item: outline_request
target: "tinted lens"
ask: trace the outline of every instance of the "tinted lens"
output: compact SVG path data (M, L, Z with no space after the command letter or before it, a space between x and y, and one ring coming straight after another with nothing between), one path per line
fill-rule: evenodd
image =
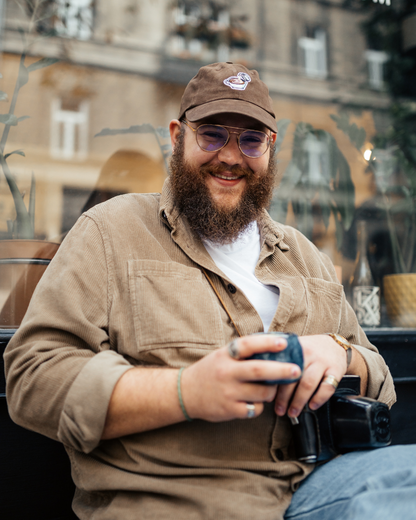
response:
M219 126L213 125L201 125L197 130L197 141L199 145L203 150L211 152L216 151L223 147L227 141L228 137L228 131L224 128Z
M249 157L253 157L254 158L259 157L265 153L268 147L269 137L264 132L248 130L242 133L239 140L240 144L240 148L243 153Z

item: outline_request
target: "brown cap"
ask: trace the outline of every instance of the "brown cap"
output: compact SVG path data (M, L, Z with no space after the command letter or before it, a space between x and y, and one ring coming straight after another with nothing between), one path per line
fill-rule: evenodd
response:
M197 74L188 84L182 97L179 116L179 120L185 116L191 122L220 113L234 113L248 116L260 122L273 131L277 132L276 120L267 86L260 80L258 72L254 70L249 70L241 64L225 63L216 63L202 67Z

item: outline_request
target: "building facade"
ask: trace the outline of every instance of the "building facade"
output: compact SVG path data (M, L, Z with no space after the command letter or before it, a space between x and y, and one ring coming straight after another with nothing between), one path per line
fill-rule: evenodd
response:
M232 61L257 69L270 89L282 139L277 156L280 185L270 210L273 216L299 227L342 268L340 279L347 288L354 270L356 251L356 220L361 210L371 212L370 227L378 237L387 234L385 220L375 227L377 199L381 194L378 172L387 171L389 185L400 184L400 171L388 171L389 146L382 162L376 158L377 137L385 134L391 124L390 110L394 102L386 77L391 56L367 26L382 13L402 11L403 52L412 58L416 44L414 40L415 14L402 3L333 0L66 0L36 0L32 2L1 0L0 9L2 127L9 128L3 154L19 150L5 160L28 209L33 178L36 186L33 239L60 242L94 193L114 194L132 191L147 192L160 191L167 172L169 145L166 130L170 120L176 117L184 86L203 64L219 61ZM3 240L18 239L16 201L11 195L10 186L3 173L0 180L0 236ZM388 272L392 256L375 242L368 247L375 283L382 288L382 276ZM0 280L3 302L11 290L9 281ZM16 91L14 114L21 121L6 119L14 97ZM28 75L28 82L15 91L23 73ZM399 98L413 106L412 94ZM386 315L384 324L392 325ZM296 186L289 183L298 178Z

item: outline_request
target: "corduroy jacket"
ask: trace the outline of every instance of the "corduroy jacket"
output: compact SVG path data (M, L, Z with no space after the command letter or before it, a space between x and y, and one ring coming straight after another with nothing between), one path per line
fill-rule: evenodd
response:
M72 464L72 474L77 488L73 506L80 519L220 519L235 520L258 518L269 520L282 518L296 486L314 467L294 460L289 421L274 414L271 403L257 419L213 423L195 420L113 440L100 441L108 405L114 386L123 373L135 366L185 367L237 337L234 327L199 267L206 269L242 334L263 332L262 320L241 290L230 290L232 283L216 266L199 239L191 233L187 221L178 214L167 180L162 194L134 194L117 197L92 209L82 216L66 238L37 287L23 322L6 351L7 393L10 414L17 423L60 441L65 445ZM298 231L274 222L265 211L259 226L261 234L261 253L254 273L262 283L280 288L280 300L270 330L291 332L301 335L338 332L352 342L364 357L369 372L368 395L392 405L395 399L392 378L382 358L368 341L347 301L330 260Z

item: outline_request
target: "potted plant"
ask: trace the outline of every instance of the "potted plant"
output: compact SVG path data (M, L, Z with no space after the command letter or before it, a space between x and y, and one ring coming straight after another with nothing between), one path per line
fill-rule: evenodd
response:
M374 137L374 146L369 162L369 166L374 175L378 191L377 206L385 215L392 255L393 273L383 277L383 284L387 311L390 319L395 326L402 327L416 327L416 141L416 112L410 104L400 103L393 103L391 110L391 124L386 133Z
M30 116L16 117L15 112L16 104L20 91L28 82L30 73L50 65L58 60L51 58L44 58L25 66L26 52L21 55L14 89L8 112L0 115L0 122L4 127L0 143L0 162L2 170L13 198L16 215L15 219L7 221L8 239L0 240L0 280L2 292L8 295L5 301L0 302L0 328L14 328L19 325L29 303L32 293L48 264L60 245L55 243L35 240L34 224L35 206L35 181L33 173L27 207L24 200L25 194L20 192L17 182L9 167L7 160L13 154L25 155L21 149L5 153L10 127L17 125ZM0 98L3 102L8 100L7 94L0 90Z

